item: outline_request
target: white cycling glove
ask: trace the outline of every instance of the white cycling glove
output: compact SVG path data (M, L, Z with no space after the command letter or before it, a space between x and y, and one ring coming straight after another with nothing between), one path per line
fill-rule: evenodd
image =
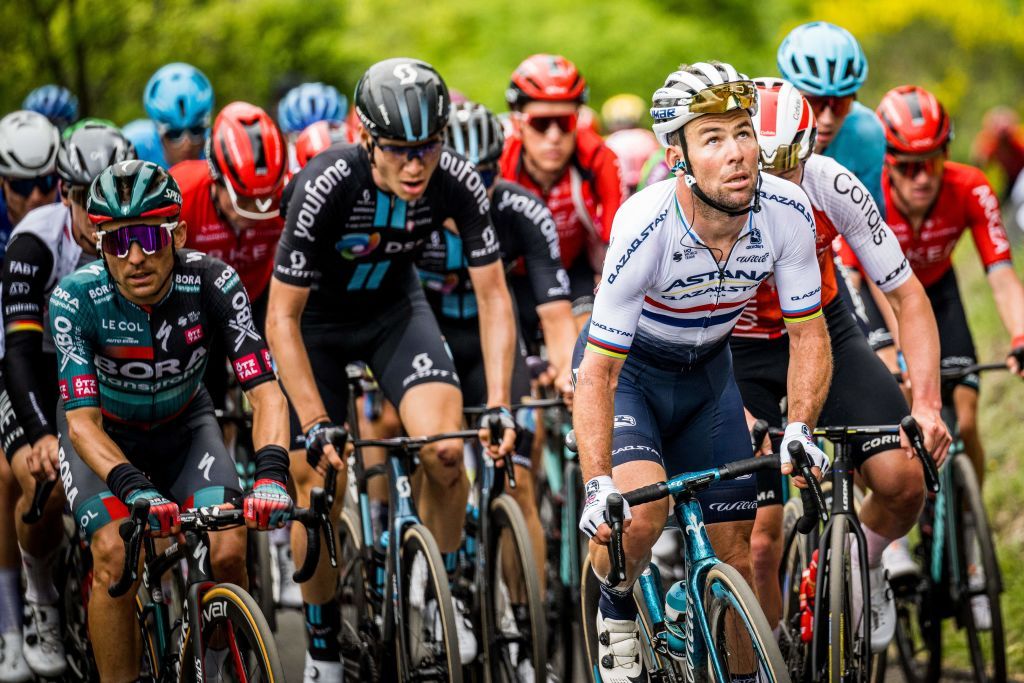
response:
M578 528L591 539L597 532L598 527L607 522L606 517L607 499L610 494L619 492L610 476L599 476L593 478L586 483L584 491L584 504ZM624 519L630 519L631 515L628 502L624 501Z
M806 454L810 457L812 467L819 467L823 474L828 470L829 462L825 453L816 445L806 424L799 422L791 422L786 427L781 445L780 461L781 465L792 462L788 448L789 443L796 441L802 445Z

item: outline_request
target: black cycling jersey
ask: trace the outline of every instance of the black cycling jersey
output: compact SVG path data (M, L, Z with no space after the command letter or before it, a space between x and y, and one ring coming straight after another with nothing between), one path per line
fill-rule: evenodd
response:
M489 203L485 188L472 163L448 148L442 149L439 164L420 199L408 203L379 189L373 180L369 155L360 145L343 145L327 149L312 160L285 188L281 209L286 212L286 224L277 250L274 277L288 284L312 289L303 318L319 322L350 320L355 316L365 319L407 297L409 283L417 281L414 263L417 248L430 237L431 232L451 218L460 233L463 253L469 266L482 266L499 260L499 246L489 215Z
M522 258L537 305L559 300L569 300L569 280L561 263L557 228L549 210L542 200L519 184L499 179L494 185L490 214L498 239L504 264L508 270ZM441 227L433 231L419 256L417 263L428 301L439 319L467 319L476 317L477 307L460 237Z

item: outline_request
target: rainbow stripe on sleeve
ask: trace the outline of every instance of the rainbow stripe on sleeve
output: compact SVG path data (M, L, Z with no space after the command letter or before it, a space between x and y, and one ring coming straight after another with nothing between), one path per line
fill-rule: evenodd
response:
M586 348L596 353L619 359L626 359L629 348L598 339L592 335L588 335Z
M822 307L820 301L814 305L805 309L794 311L787 311L783 309L783 318L785 323L797 323L810 320L822 315Z
M21 320L8 323L5 329L7 334L18 332L43 332L43 326L39 321L27 320Z

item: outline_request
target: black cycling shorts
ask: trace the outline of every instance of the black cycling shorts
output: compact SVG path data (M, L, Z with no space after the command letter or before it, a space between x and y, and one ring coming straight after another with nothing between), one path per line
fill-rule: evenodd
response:
M2 448L8 463L12 462L13 455L22 447L30 445L22 427L18 421L10 398L5 386L2 371L0 371L0 448Z
M124 453L128 460L145 474L161 493L184 508L221 505L225 503L240 504L242 490L234 460L225 447L221 430L215 417L213 404L206 390L201 386L183 414L169 422L145 431L104 420L104 430ZM92 534L107 524L130 517L128 509L107 487L105 483L79 455L68 437L67 420L63 405L58 405L57 417L60 473L66 497L83 539L88 542Z
M931 302L939 332L940 346L940 368L960 368L976 364L977 357L972 337L960 296L955 271L951 267L939 280L925 289ZM978 391L980 383L978 373L973 373L961 379L943 384L944 402L948 402L952 388L959 385Z
M514 298L518 313L521 335L527 346L528 352L533 355L542 341L542 334L539 317L536 311L537 303L529 276L513 274L508 277L511 293ZM595 288L595 275L584 252L566 271L570 282L570 301L575 301L582 297L593 297Z
M910 411L897 383L883 363L869 347L851 312L841 298L837 297L824 308L831 340L833 359L833 373L832 382L818 422L822 425L897 425ZM730 342L732 348L736 379L746 407L756 419L765 419L772 427L783 424L780 403L787 391L787 376L789 364L789 338L785 335L777 339L761 340L733 337ZM900 447L898 434L884 437L852 437L850 441L854 463L858 468L873 455ZM782 503L781 480L775 472L759 476L758 502L762 506Z
M436 320L417 282L416 289L410 289L408 298L371 318L340 322L311 323L303 321L302 334L315 382L330 420L338 425L347 422L349 396L346 369L347 364L361 361L368 364L386 399L398 408L407 390L417 385L438 382L461 388L459 377ZM289 409L293 449L305 449L304 434L294 409Z

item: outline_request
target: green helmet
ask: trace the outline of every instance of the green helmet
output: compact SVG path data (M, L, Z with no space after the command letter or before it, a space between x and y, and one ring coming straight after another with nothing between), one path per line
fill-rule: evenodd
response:
M62 139L69 139L73 133L82 128L88 126L101 125L116 129L120 128L111 120L95 117L86 117L70 125L62 131Z
M107 222L130 218L175 217L180 214L182 202L180 190L174 178L158 165L147 161L130 160L116 163L102 171L91 184L87 202L87 211L92 222L98 227Z

